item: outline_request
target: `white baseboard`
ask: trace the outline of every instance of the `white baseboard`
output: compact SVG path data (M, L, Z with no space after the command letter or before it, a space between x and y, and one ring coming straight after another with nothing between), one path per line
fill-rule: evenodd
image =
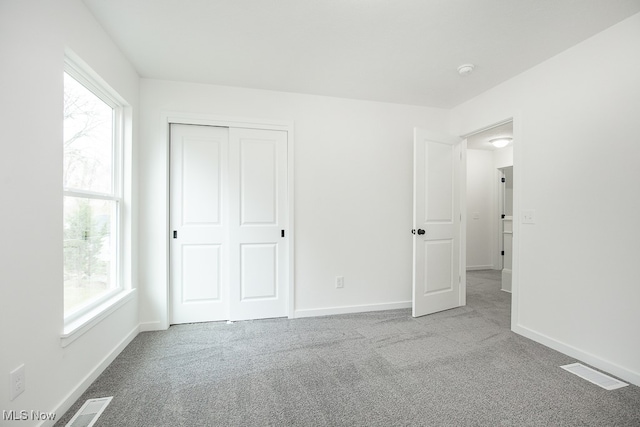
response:
M412 304L410 300L403 302L364 305L350 306L334 307L318 309L309 309L295 310L294 314L294 318L298 318L322 316L345 314L358 313L373 311L378 311L398 309L411 308Z
M520 325L513 326L513 332L517 333L530 339L578 360L635 385L640 386L640 373L632 371L628 369L567 344L563 343L545 335L536 332Z
M162 322L158 321L154 321L152 322L146 322L140 323L139 328L139 332L158 331L166 330L167 328L163 327Z
M491 265L479 265L477 266L467 266L466 269L467 271L486 270L493 270L495 266Z
M100 363L68 394L57 407L53 412L62 417L66 412L81 396L97 378L113 361L124 349L139 333L139 326L137 326L132 329ZM40 427L50 427L54 425L57 420L52 420L50 421L46 421L40 424Z

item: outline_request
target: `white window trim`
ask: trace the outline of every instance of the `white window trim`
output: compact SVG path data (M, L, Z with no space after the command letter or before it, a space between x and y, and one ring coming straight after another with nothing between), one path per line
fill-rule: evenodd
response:
M72 52L66 51L64 71L83 85L104 102L114 109L114 138L112 195L72 188L63 190L63 196L81 197L104 200L114 200L117 204L116 232L117 244L116 271L117 287L101 297L68 315L63 311L63 331L61 335L61 346L65 347L133 298L137 294L131 285L131 261L131 238L125 234L125 230L130 232L131 228L130 199L129 201L131 180L130 159L125 158L125 152L131 154L131 108L123 98Z
M96 305L92 310L86 312L81 316L70 322L65 324L64 330L60 337L62 347L66 347L86 332L98 324L112 313L133 299L136 295L136 289L130 289L128 290L121 290L105 301L101 300L101 304Z

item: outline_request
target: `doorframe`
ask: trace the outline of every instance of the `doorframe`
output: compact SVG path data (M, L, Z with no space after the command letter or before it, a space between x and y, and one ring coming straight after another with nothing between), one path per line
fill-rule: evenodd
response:
M465 139L473 135L511 122L513 130L513 194L513 225L512 258L511 324L511 330L513 331L518 328L519 322L519 276L520 270L519 266L520 250L520 200L522 167L518 166L522 164L522 121L520 112L516 112L513 116L500 120L466 133L459 137ZM466 223L467 219L465 215L463 219L466 229ZM466 239L463 243L465 244L464 250L466 254Z
M287 173L288 219L286 226L289 240L288 245L288 269L287 304L288 318L294 318L295 300L295 268L294 256L295 252L294 203L294 122L289 120L262 119L208 114L166 111L161 114L162 140L165 144L166 162L166 181L165 185L166 203L165 209L166 219L165 228L166 232L165 251L166 268L164 272L165 278L165 320L163 324L164 330L170 326L170 293L171 289L170 270L170 245L171 241L170 230L170 205L171 201L170 192L170 167L171 163L170 146L171 139L170 128L171 124L197 125L284 131L287 132Z
M504 166L496 169L498 179L496 179L498 200L497 199L498 213L499 214L506 212L506 183L501 182L500 178L505 178L505 170L511 168L511 183L513 186L513 165L509 166ZM496 229L498 232L496 235L498 243L498 252L501 252L505 250L504 239L505 241L505 221L509 221L505 213L505 218L496 215ZM497 265L501 268L497 269L501 272L501 291L512 293L504 289L504 275L503 271L505 268L504 256L499 256ZM510 215L511 227L512 245L511 256L513 259L513 226L514 222L513 207L513 195L512 193L511 208L511 217ZM514 270L511 267L511 272Z

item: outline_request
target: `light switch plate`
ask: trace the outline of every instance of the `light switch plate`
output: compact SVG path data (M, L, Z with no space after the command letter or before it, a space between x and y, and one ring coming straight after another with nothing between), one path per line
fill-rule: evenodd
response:
M525 224L535 224L535 210L523 210L522 213L522 223Z

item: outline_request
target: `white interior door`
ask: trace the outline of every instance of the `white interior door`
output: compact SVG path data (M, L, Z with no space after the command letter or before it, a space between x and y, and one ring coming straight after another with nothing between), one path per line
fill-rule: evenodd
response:
M413 286L412 315L416 317L464 305L463 283L466 277L462 264L461 196L463 192L462 172L465 165L464 144L457 138L433 134L425 130L414 129L414 187Z
M286 316L288 307L288 246L287 132L283 131L188 125L171 125L171 132L171 287L171 324L224 320L242 320Z
M228 206L228 129L219 127L184 125L171 125L170 219L171 223L171 253L170 320L171 324L223 320L229 319L228 267L229 261Z
M287 168L287 132L279 131L233 128L230 131L230 166L232 171L230 183L231 206L230 214L232 221L230 225L231 245L231 320L283 317L287 315L288 289L288 242L286 226L288 221Z

